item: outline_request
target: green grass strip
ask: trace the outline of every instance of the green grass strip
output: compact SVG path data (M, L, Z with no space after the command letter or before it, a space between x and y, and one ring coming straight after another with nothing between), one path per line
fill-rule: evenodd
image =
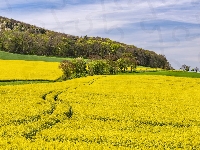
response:
M120 75L161 75L168 76L183 77L196 78L200 78L200 73L192 72L184 72L168 71L148 71L150 72L146 71L148 72L132 72L120 73Z
M67 58L51 57L41 56L31 55L27 55L15 54L7 52L1 51L0 52L0 59L5 60L19 60L34 61L38 61L53 62L60 62L64 60L69 60L72 58Z

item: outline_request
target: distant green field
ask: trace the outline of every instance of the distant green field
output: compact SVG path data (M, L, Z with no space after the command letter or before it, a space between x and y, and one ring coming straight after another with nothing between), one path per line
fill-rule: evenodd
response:
M154 71L150 72L143 72L127 73L122 73L125 75L161 75L168 76L183 77L198 78L200 78L200 73L192 72L179 72L173 71L175 72L171 71Z
M47 81L49 80L45 81L41 81L37 80L39 81L35 80L36 81L32 80L34 81L29 81L23 80L25 81L21 80L23 81L16 81L12 80L14 81L0 81L0 86L11 85L15 85L26 84L30 84L43 83L49 83L54 81Z
M71 58L65 58L51 57L41 56L31 55L27 55L15 54L7 52L1 51L0 52L0 59L5 60L21 60L34 61L38 61L53 62L60 62L67 59L69 60Z

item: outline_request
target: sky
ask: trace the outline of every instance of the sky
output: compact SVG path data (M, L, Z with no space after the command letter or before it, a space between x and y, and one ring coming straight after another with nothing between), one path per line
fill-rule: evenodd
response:
M175 69L179 69L184 64L192 67L190 68L200 67L200 0L117 0L17 0L13 1L9 0L0 0L0 16L6 17L21 21L56 31L78 36L96 36L108 38L131 45L165 55L170 63Z

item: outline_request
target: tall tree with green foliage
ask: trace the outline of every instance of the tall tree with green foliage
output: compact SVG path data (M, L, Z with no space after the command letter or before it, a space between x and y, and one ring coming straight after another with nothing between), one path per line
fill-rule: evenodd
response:
M197 68L196 66L194 69L195 72L198 72L199 70L198 66Z
M182 65L180 69L182 69L184 71L189 71L190 67L191 66L188 66L184 64L185 65Z
M86 61L82 58L78 58L71 60L72 61L68 60L62 61L59 66L59 68L61 68L63 72L63 78L64 80L72 78L76 78L84 76L86 76L87 71L86 70Z
M133 53L124 53L122 56L122 58L126 61L124 62L128 65L127 66L131 68L131 72L136 69L137 63L136 59L135 58L132 54Z
M63 80L65 80L70 79L72 76L74 68L74 66L72 62L68 60L65 60L61 62L59 66L60 70L61 68L63 72L63 78L62 76Z
M86 66L86 61L82 58L77 58L72 60L73 67L73 71L74 77L79 77L86 76L87 71L86 70L87 64Z
M98 75L109 74L109 68L106 60L92 60L92 61L88 63L88 67L89 71L88 69L89 75Z

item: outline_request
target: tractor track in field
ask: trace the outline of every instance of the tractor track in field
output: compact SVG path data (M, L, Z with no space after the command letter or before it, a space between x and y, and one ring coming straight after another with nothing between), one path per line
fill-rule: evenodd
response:
M54 116L54 113L56 109L59 104L58 103L62 101L62 100L58 98L60 94L61 94L69 89L69 87L64 90L60 91L60 90L49 91L49 92L44 94L42 97L43 100L48 101L51 105L50 109L43 111L42 115L38 121L42 121L42 117L47 116L48 116L48 119L43 121L38 127L30 129L32 130L28 132L25 132L21 135L27 139L31 140L35 140L35 136L40 132L43 130L51 128L57 124L70 117L67 117L68 112L64 112L59 114L55 114Z
M52 90L42 95L41 98L46 101L49 101L51 104L50 108L47 110L46 110L39 114L37 114L33 116L27 116L26 118L18 119L11 120L5 123L0 125L0 129L2 126L15 125L17 126L23 124L27 124L31 123L36 122L42 119L42 117L47 116L47 115L50 116L53 114L56 109L57 105L56 103L58 102L62 102L62 99L59 99L59 95L60 95L64 92L68 91L71 88L71 89L75 89L76 91L76 89L81 87L82 86L92 85L93 83L101 78L103 78L101 77L103 76L99 77L95 79L93 79L87 82L80 84L79 85L72 88L71 87L67 87L66 89L62 90ZM50 95L50 101L48 98ZM105 77L104 75L103 77Z
M51 103L51 108L45 111L44 110L42 115L46 116L47 114L49 117L49 119L47 120L41 125L37 128L33 128L32 130L28 132L25 132L21 135L27 139L32 140L34 140L37 133L41 132L42 130L51 128L56 125L56 124L61 122L72 117L72 115L70 111L71 108L72 110L72 106L69 105L69 109L68 112L64 112L61 114L56 114L57 117L51 117L55 111L57 107L58 104L59 106L58 102L61 102L61 104L63 100L61 99L59 99L59 97L63 92L67 92L70 89L75 89L82 87L80 86L92 85L93 83L101 78L103 77L97 77L99 78L93 79L87 82L71 88L72 87L69 87L64 90L57 90L49 91L49 92L42 95L42 99ZM36 121L38 121L42 119L42 116L37 119ZM50 100L49 98L50 95ZM102 76L104 77L106 76Z
M26 138L26 139L33 140L36 138L37 133L41 132L43 130L51 128L57 124L63 121L72 117L72 116L69 115L69 110L61 113L57 114L54 113L57 108L58 105L63 103L63 100L58 97L63 93L66 92L71 89L74 90L72 89L76 90L82 86L89 86L93 84L98 80L106 76L102 76L100 77L94 78L88 82L80 83L76 86L72 87L68 87L62 90L52 90L42 95L41 97L44 101L48 101L50 104L50 108L41 112L42 113L37 114L33 116L28 116L24 118L20 119L16 119L10 120L9 121L2 124L0 124L0 128L4 126L14 125L17 126L24 124L25 125L30 125L30 123L39 122L40 120L42 124L41 124L37 127L33 127L27 133L26 131L22 132L22 136ZM66 107L73 108L67 103ZM42 120L47 117L48 119L46 120Z

